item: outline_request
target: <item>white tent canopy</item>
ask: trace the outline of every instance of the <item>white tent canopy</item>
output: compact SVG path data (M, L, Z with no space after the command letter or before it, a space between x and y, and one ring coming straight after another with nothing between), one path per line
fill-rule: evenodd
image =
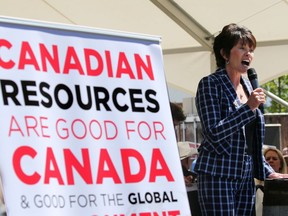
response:
M244 0L240 1L222 0L214 1L200 0L122 0L5 0L0 0L0 16L4 16L84 26L140 33L141 34L156 35L161 37L166 77L169 86L183 91L194 96L199 79L214 70L214 58L212 52L213 37L221 30L223 26L232 22L244 25L251 29L258 42L252 67L256 69L260 84L288 73L288 29L286 23L288 19L288 0Z

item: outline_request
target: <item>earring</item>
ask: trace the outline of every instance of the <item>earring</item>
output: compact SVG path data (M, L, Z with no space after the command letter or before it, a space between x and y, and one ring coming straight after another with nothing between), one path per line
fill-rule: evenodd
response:
M228 65L230 63L229 60L226 60L226 65Z

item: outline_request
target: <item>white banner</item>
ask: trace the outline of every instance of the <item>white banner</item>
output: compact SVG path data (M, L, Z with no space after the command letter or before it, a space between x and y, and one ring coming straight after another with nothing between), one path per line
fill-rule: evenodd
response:
M0 27L0 104L1 111L0 140L0 165L4 191L4 196L9 216L81 215L94 216L165 216L190 215L189 207L176 143L163 67L162 53L159 38L110 31L89 29L69 30L69 26L58 26L48 27L44 24L25 21L18 23L1 20Z

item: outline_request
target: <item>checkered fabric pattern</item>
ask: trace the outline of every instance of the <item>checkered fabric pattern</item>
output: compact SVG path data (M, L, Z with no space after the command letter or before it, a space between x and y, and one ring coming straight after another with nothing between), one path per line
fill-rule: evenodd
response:
M251 171L251 176L247 178L246 184L251 188L250 182L253 181L253 177L262 180L274 171L271 167L264 159L262 152L262 148L264 137L264 117L260 110L252 111L247 104L241 104L238 98L232 82L231 82L225 69L219 69L214 73L200 80L196 96L196 105L199 117L201 122L204 140L198 150L199 154L195 167L196 171L200 177L199 181L199 197L203 202L208 198L202 196L208 193L204 185L212 184L212 189L218 185L219 190L215 192L231 196L231 187L236 185L226 185L227 189L223 186L232 180L237 182L242 180L245 173ZM255 119L256 122L255 142L253 145L253 152L251 164L248 171L245 165L245 150L246 142L244 126ZM241 83L248 96L253 90L248 78L241 77ZM250 195L242 195L247 197L241 197L242 191L234 191L240 194L237 200L251 200L254 189ZM206 177L201 179L201 175L210 176L209 184ZM219 178L215 183L213 178ZM219 204L224 200L220 199Z
M247 155L244 158L244 172L242 178L233 180L228 178L223 178L215 176L208 175L204 173L198 175L198 180L200 180L198 186L199 194L198 192L199 199L199 203L202 208L202 215L213 216L254 216L255 192L255 186L253 178L252 167L253 165L251 156Z

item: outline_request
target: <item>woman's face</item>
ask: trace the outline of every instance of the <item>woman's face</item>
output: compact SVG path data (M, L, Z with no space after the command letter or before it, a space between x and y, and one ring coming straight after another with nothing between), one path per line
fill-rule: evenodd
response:
M271 150L269 151L267 151L265 155L265 158L266 160L274 170L276 172L280 172L281 166L281 164L280 159L278 155L275 151Z
M254 57L254 50L247 44L244 45L241 39L235 46L231 49L229 59L229 64L227 64L227 68L233 71L243 73L247 72L252 61Z

